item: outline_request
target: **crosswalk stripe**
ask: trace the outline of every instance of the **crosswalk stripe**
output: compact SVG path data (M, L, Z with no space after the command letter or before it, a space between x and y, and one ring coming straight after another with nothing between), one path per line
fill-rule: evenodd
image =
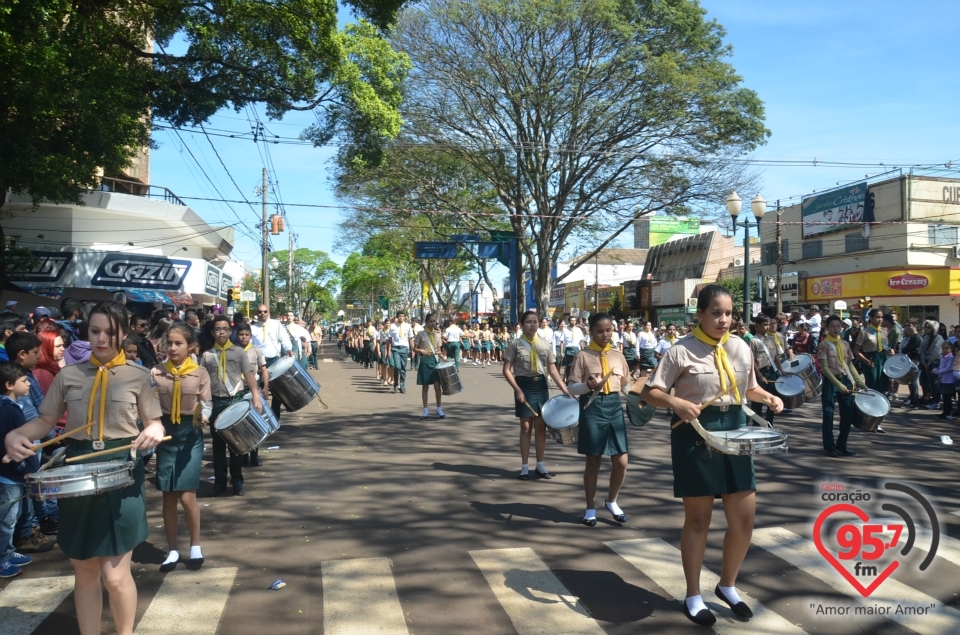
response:
M30 635L50 613L54 611L72 592L74 584L74 576L52 577L14 580L0 594L0 631L5 635Z
M960 567L960 540L950 537L941 531L936 556L954 564ZM932 531L925 526L915 525L917 541L915 547L927 551L932 539ZM896 517L880 518L870 520L870 524L897 525L903 525L903 519ZM902 548L905 543L907 532L904 528L897 549ZM889 531L886 535L892 537Z
M322 562L323 609L324 635L409 635L392 574L390 562L387 558L365 558Z
M817 550L813 542L783 528L754 529L752 543L802 570L865 606L884 605L892 607L887 617L922 635L937 635L960 632L960 611L942 604L936 599L892 578L888 578L866 599L855 591L845 579L829 565ZM928 607L935 607L921 615L898 614L894 611L898 605Z
M207 567L198 571L178 571L167 574L135 630L135 635L215 635L238 569L234 567L214 568Z
M612 541L603 543L670 594L674 599L682 601L686 595L686 584L683 572L680 551L660 538ZM726 606L718 600L711 601L714 595L712 591L719 582L719 577L705 567L701 571L701 585L703 597L713 605L722 607L717 616L718 620L714 626L716 633L738 633L799 635L805 632L776 613L768 609L739 588L737 592L751 608L755 616L747 623L734 619Z
M603 635L603 631L578 601L531 548L511 548L475 551L469 553L484 576L498 601L507 613L519 635L541 635L545 633L562 633L566 635Z

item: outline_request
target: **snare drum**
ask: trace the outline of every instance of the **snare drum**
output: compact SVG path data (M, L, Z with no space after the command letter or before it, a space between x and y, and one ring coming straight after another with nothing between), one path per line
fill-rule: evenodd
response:
M777 393L781 398L786 409L796 409L805 404L805 393L806 387L803 380L798 375L784 375L776 380L776 389Z
M559 395L548 400L544 405L541 411L541 415L550 433L557 442L566 445L576 444L579 424L579 400L565 395Z
M787 452L786 442L788 435L782 430L774 428L745 427L735 430L712 432L707 432L707 442L709 446L725 454L738 455L760 455Z
M320 387L304 368L292 357L286 356L277 360L268 367L270 393L279 399L285 408L291 412L299 410L309 404L319 393Z
M263 415L255 409L250 401L240 400L224 409L219 415L214 422L215 429L235 453L240 454L248 453L260 446L266 438L279 429L279 425L275 417ZM262 403L265 412L270 410L266 403Z
M788 360L782 364L784 371L798 376L805 384L804 396L806 401L812 401L820 397L822 386L822 379L816 367L813 356L806 354L798 354L794 360Z
M437 364L436 369L438 379L441 386L442 394L447 396L456 394L462 391L462 387L459 376L459 373L454 361L447 361Z
M888 376L891 380L908 385L912 383L919 378L919 369L906 354L897 354L888 357L883 366L883 373Z
M853 400L853 425L865 433L875 431L890 410L890 405L886 396L877 391L867 389L856 393Z
M135 480L133 474L134 463L130 461L109 461L65 466L25 475L26 495L37 500L45 500L96 495L106 492L123 488L134 484Z

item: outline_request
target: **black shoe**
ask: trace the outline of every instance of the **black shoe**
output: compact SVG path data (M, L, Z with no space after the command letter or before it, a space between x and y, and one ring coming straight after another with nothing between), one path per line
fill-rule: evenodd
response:
M254 456L250 458L250 465L255 467L259 467L263 465L263 463L261 459L260 460L258 456Z
M886 434L885 433L887 432L879 426L877 426L874 432Z
M187 569L192 571L199 570L202 566L204 562L204 557L198 558L191 558L186 561L185 565Z
M855 453L847 449L838 449L837 451L840 455L845 456L855 456Z
M535 470L536 473L539 478L548 479L552 479L553 475L547 471L548 472L540 472L539 470Z
M178 560L169 563L161 564L159 569L161 573L168 573L174 571L181 560L178 557Z
M518 479L526 481L530 480L530 478L529 473L521 473L518 475Z
M223 484L215 484L214 489L211 496L221 496L225 494L227 490L227 485Z
M682 612L686 617L697 625L709 627L716 623L716 618L712 612L708 609L703 609L696 614L695 616L690 613L686 605L686 601L682 601Z
M605 506L612 516L616 521L622 523L626 522L627 517L625 513L622 513L618 515L614 513L610 507L609 508L608 502L605 501Z
M233 483L233 491L236 496L243 496L245 492L244 487L242 482L238 483Z
M832 450L828 450L824 452L825 456L832 457L834 458L838 457L838 453L836 451Z
M595 516L591 518L583 518L582 520L582 524L586 526L591 527L595 526L597 524L597 520Z
M736 616L747 619L753 617L752 610L742 601L735 604L731 603L725 596L717 585L715 592L718 598L727 604Z

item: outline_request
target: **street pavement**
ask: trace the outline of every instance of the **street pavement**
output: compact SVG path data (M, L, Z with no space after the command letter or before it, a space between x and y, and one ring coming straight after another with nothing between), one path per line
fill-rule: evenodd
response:
M245 468L246 497L210 498L212 467L205 466L200 497L205 565L201 572L158 573L165 551L158 493L148 484L150 539L135 551L133 568L139 590L138 633L172 635L365 635L689 633L699 631L679 611L684 588L679 551L683 506L673 497L668 422L662 412L644 429L629 427L630 467L619 501L629 520L615 523L602 507L609 462L601 470L597 527L583 527L582 460L575 447L547 444L547 466L556 478L518 481L517 425L510 392L497 366L460 368L464 392L445 399L446 420L431 419L420 421L420 391L410 370L407 394L394 394L376 383L373 373L334 353L315 372L326 407L316 401L300 412L282 414L282 429L267 441L263 468ZM756 457L758 509L754 539L736 585L757 613L751 622L739 622L714 597L725 521L718 501L708 542L702 593L719 618L713 630L724 633L960 633L960 423L936 419L933 411L896 411L882 424L888 434L852 434L849 445L856 457L834 459L822 455L819 403L777 418L775 425L789 432L789 453ZM918 485L936 509L942 535L936 557L924 572L909 558L871 597L862 597L819 556L811 539L813 521L825 506L818 487L828 481L876 492L882 478ZM39 555L20 578L0 583L0 635L75 635L70 563L56 549ZM884 603L934 606L924 615L817 615L817 607L875 607ZM920 527L913 556L929 550L929 532ZM104 611L103 633L113 632L108 611ZM942 445L940 435L955 436L959 445ZM267 589L278 578L287 583L280 591ZM917 514L918 525L931 523Z

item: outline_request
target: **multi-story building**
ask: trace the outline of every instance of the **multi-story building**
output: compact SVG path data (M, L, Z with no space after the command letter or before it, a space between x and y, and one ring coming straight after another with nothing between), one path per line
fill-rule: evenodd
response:
M872 182L865 181L805 197L799 203L784 209L780 216L782 273L796 275L798 302L805 306L816 304L823 310L834 311L839 300L852 310L861 299L869 297L873 306L897 310L902 319L933 317L949 325L960 323L960 241L958 235L960 224L960 176L933 176L908 173ZM762 273L772 288L776 288L777 234L776 213L768 212L761 221Z

